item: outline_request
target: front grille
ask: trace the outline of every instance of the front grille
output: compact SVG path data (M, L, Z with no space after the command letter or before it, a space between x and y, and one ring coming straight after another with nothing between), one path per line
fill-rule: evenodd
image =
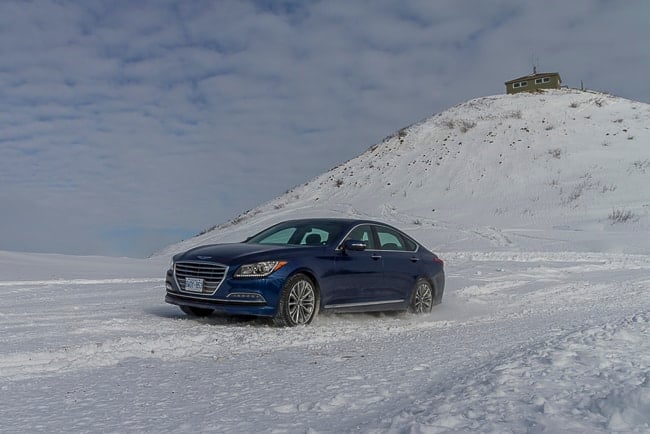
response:
M227 267L222 265L209 263L191 262L179 262L175 264L175 277L178 285L182 292L186 290L186 278L194 278L203 279L203 292L185 291L192 293L214 294L225 277L227 271Z

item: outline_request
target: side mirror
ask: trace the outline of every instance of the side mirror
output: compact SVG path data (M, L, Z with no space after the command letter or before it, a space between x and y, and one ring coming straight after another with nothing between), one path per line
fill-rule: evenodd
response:
M368 245L364 242L359 240L353 240L349 239L344 241L342 248L345 252L346 250L355 251L364 251Z

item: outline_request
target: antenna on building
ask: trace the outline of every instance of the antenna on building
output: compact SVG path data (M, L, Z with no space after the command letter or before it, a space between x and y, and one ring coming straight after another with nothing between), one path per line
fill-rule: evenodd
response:
M533 75L537 74L537 65L539 61L537 57L533 54L532 54L531 58L533 66Z

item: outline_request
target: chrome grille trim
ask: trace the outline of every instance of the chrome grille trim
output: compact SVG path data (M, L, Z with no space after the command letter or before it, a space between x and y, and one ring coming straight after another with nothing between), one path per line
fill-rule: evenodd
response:
M193 261L182 261L174 263L174 278L179 289L184 293L198 295L214 295L221 285L227 274L228 268L226 265L209 262ZM185 281L186 277L203 279L204 284L202 292L188 291L185 290Z

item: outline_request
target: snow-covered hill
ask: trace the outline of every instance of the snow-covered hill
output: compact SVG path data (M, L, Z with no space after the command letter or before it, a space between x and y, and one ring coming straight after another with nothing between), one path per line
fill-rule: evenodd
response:
M166 249L160 253L167 254L199 244L239 240L272 223L289 218L308 216L352 216L376 218L401 227L439 250L453 250L479 247L505 249L520 247L543 249L646 251L633 233L650 229L650 105L599 93L564 89L542 93L493 96L472 100L401 130L361 155L263 205L248 211L228 223L219 225L202 235Z

